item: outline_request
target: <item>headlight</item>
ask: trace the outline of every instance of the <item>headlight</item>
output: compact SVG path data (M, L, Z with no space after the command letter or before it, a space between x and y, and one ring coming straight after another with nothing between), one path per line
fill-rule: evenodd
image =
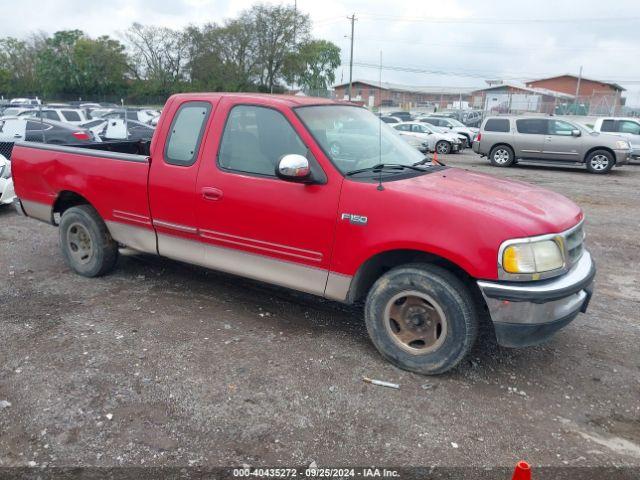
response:
M629 142L621 140L617 141L616 142L616 149L629 149L630 147L630 146Z
M546 240L531 242L514 243L503 249L502 256L502 267L504 271L510 274L536 274L561 269L564 265L564 260L561 245L562 240L559 236L556 240Z

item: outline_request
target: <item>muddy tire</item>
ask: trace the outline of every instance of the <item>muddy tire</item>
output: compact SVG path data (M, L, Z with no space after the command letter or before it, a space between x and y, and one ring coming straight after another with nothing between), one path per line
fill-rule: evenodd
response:
M473 299L466 286L453 274L439 267L428 264L413 264L395 268L387 272L373 285L367 297L365 308L365 319L368 332L378 351L389 361L400 368L417 373L430 375L443 373L455 367L468 353L475 342L479 322Z
M118 246L111 236L104 222L94 208L88 205L81 205L67 209L61 217L59 228L60 244L63 256L68 266L78 274L88 277L97 277L105 274L114 268L118 257Z
M607 173L612 169L615 162L613 155L609 152L605 150L596 150L588 155L586 159L586 166L587 170L591 173L598 174L603 174Z

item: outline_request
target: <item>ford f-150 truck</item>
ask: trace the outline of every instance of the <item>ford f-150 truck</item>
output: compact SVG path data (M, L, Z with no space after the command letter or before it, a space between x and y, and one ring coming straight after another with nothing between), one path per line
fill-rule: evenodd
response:
M583 211L560 194L523 183L509 181L432 163L365 108L323 99L247 94L178 94L168 99L147 153L140 144L113 151L24 142L15 146L12 161L18 209L26 215L58 226L62 253L70 268L88 278L105 274L116 265L120 246L235 274L348 303L363 301L366 326L373 342L382 355L403 369L426 374L443 373L458 364L473 346L481 318L491 318L499 344L514 348L542 342L587 309L596 269L590 255L583 247ZM339 141L340 150L330 148Z

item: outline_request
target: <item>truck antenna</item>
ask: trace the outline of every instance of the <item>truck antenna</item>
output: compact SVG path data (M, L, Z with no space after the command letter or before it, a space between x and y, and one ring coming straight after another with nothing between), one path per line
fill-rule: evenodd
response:
M378 113L381 114L382 98L382 51L380 51L379 79L379 102ZM382 124L383 123L379 115L379 123L378 128L379 132L379 164L382 165L382 152L381 154L382 142L381 136ZM383 191L384 187L382 184L382 166L379 172L377 191Z

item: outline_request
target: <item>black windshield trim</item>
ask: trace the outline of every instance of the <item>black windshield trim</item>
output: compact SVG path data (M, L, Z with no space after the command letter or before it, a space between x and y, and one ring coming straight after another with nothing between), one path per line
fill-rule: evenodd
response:
M345 177L347 180L362 183L378 183L381 181L382 183L402 180L428 174L435 173L451 168L447 166L434 166L422 171L407 169L399 171L382 170L382 176L380 176L380 171L373 172L364 172L350 176Z

